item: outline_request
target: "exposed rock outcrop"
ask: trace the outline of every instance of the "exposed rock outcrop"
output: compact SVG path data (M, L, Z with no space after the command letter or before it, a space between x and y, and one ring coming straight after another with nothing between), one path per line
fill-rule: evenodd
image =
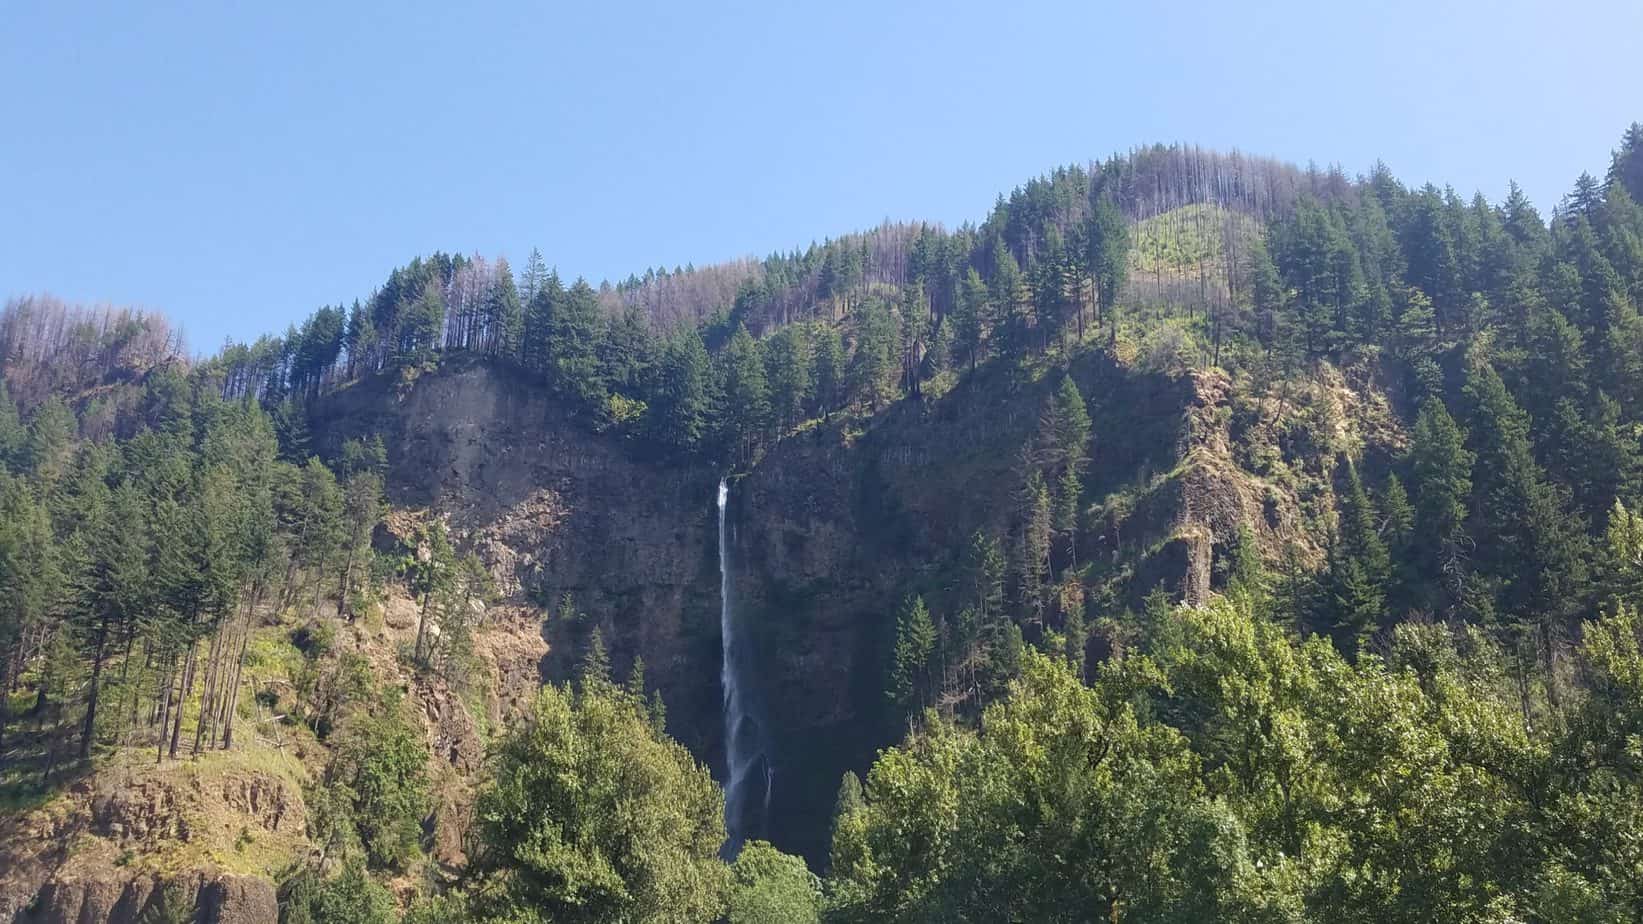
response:
M899 402L858 432L859 422L835 420L786 438L732 485L729 515L737 605L755 628L760 695L775 742L774 838L815 858L825 855L826 816L841 771L861 768L901 730L886 726L882 690L895 606L909 590L949 604L966 541L978 529L1009 539L1017 519L1020 456L1058 379L1021 381L1002 369L984 369L941 398ZM540 669L548 679L567 677L593 628L601 629L619 672L643 656L649 681L668 701L670 731L711 764L722 767L714 503L718 472L706 464L658 458L579 422L546 390L499 368L461 358L412 382L364 382L329 396L318 412L314 432L333 451L348 437L381 435L390 451L390 496L395 505L446 518L460 547L478 552L521 620L541 619L549 649ZM1084 487L1093 504L1078 544L1109 602L1133 606L1158 585L1191 602L1206 598L1215 584L1215 558L1248 523L1269 555L1319 556L1311 522L1325 509L1336 452L1396 441L1395 414L1387 433L1346 426L1339 406L1377 412L1371 373L1325 374L1313 394L1249 398L1216 370L1175 376L1135 372L1098 353L1086 353L1069 368L1093 416L1094 448ZM461 717L430 699L428 716L437 744L454 768L475 765ZM528 702L531 677L511 676L510 707ZM554 616L566 593L584 618Z

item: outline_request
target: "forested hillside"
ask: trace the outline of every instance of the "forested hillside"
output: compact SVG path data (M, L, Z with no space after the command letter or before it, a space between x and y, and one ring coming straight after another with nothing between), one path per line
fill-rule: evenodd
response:
M364 299L322 307L283 334L196 355L160 315L18 295L0 317L0 921L1632 921L1643 912L1643 350L1643 125L1629 127L1601 177L1583 173L1548 217L1513 186L1503 202L1402 183L1382 164L1361 177L1184 147L1153 147L1044 175L1001 197L979 225L888 224L763 259L652 271L601 286L563 276L544 257L418 256ZM731 821L754 839L726 846L721 660L725 594L735 594L755 666L747 680L765 747L763 806ZM722 477L727 500L715 548L713 488Z

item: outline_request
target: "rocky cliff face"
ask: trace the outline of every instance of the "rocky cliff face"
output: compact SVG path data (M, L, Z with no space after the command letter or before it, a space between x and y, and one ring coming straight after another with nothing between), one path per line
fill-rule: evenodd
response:
M214 858L231 853L239 857L247 842L259 856L289 853L304 841L305 812L300 791L293 781L274 773L225 767L216 759L199 769L111 768L78 783L49 807L0 819L0 920L34 924L127 924L156 918L160 911L193 914L187 919L209 924L273 924L278 918L273 880L267 876L237 874L215 868ZM184 866L181 872L161 873L126 864L138 850L164 849ZM256 857L242 857L251 866Z
M825 857L827 816L841 772L865 769L876 749L896 740L882 695L896 607L905 593L920 592L937 607L953 600L962 550L975 530L1012 535L1020 456L1057 381L1010 381L1004 371L984 370L941 398L898 404L870 422L837 419L789 437L731 484L729 517L736 603L755 635L757 701L771 731L775 780L770 838L817 861ZM390 451L390 501L447 518L459 545L477 550L515 603L539 607L550 652L541 664L545 679L565 678L594 626L601 629L619 672L643 656L649 682L668 702L670 731L722 773L715 495L718 473L711 466L645 458L643 451L576 422L549 393L488 365L458 362L411 382L362 382L327 399L314 422L321 446L334 451L346 437L381 435ZM1316 556L1308 522L1327 506L1334 452L1397 441L1383 433L1361 433L1351 421L1367 385L1334 378L1308 394L1251 400L1216 372L1177 376L1139 373L1088 353L1069 369L1090 407L1095 442L1085 497L1092 499L1080 545L1111 606L1132 605L1160 585L1177 598L1202 599L1213 587L1215 556L1249 523L1272 556L1285 547ZM567 592L586 618L567 622L548 616Z
M537 607L551 648L541 667L547 680L568 677L587 637L599 627L621 672L642 655L649 682L668 702L671 731L700 754L718 748L718 588L715 511L717 473L710 467L646 464L615 439L595 434L573 419L549 393L488 365L453 365L406 385L377 380L342 390L323 404L314 423L322 448L336 449L348 437L381 435L389 451L389 501L397 507L420 508L446 519L460 548L476 550L513 603ZM552 617L566 593L585 618L564 623Z

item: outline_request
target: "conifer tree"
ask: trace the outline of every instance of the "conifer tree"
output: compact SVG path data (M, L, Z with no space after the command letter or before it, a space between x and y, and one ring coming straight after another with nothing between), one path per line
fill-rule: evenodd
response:
M922 596L912 596L905 601L898 616L889 692L891 701L911 713L928 704L933 686L937 633Z
M964 363L973 371L982 355L987 334L988 295L986 287L978 273L972 268L967 273L958 290L957 303L953 315L952 344L954 364Z
M1386 590L1391 570L1387 549L1377 529L1375 512L1354 466L1348 463L1346 487L1341 496L1339 522L1331 545L1329 582L1333 609L1332 627L1337 640L1348 650L1361 650L1384 618Z
M1464 435L1441 400L1433 396L1423 403L1414 428L1410 456L1411 471L1416 488L1414 545L1420 556L1413 565L1417 574L1431 586L1431 592L1456 600L1465 577L1466 554L1472 544L1463 531L1472 485L1473 453L1464 446Z
M10 470L14 471L21 470L23 449L26 444L27 432L21 422L17 407L13 401L4 380L0 380L0 471Z
M585 280L579 278L555 305L547 326L546 354L551 385L562 394L575 400L583 411L591 411L602 406L607 387L600 373L598 354L601 321L597 294Z
M60 477L66 467L76 434L77 424L73 414L59 396L52 395L36 409L30 420L22 452L24 468L41 483L50 484Z
M814 379L814 411L826 419L840 404L842 392L847 375L842 342L838 330L831 326L823 326L816 330L814 341L815 368Z
M1492 364L1480 357L1471 358L1465 390L1472 409L1472 437L1477 447L1479 482L1478 508L1489 528L1485 537L1492 574L1504 588L1499 603L1505 613L1522 625L1538 620L1555 620L1576 610L1585 578L1585 530L1571 512L1566 498L1547 480L1532 454L1528 417L1513 400Z
M1104 318L1115 328L1116 322L1113 309L1120 291L1126 280L1131 242L1128 222L1109 197L1101 196L1093 205L1083 233L1086 250L1085 257L1087 270L1095 282L1097 303L1097 324Z
M872 412L894 401L896 393L896 323L887 307L875 299L869 299L854 312L855 340L847 369L848 391L852 400L862 403Z
M76 628L90 664L84 719L80 735L79 758L91 757L105 669L117 631L148 613L153 589L150 582L158 580L171 606L188 606L187 589L178 597L179 584L186 588L194 576L190 572L150 574L150 538L142 525L148 521L136 487L129 482L114 490L108 507L97 516L86 570L79 580ZM176 560L165 555L168 550L161 548L161 561ZM163 538L180 541L182 536L168 535Z
M701 450L711 411L710 362L699 334L694 330L680 330L669 339L663 349L657 373L657 386L649 405L647 427L653 440L664 446L688 453Z
M494 277L487 288L484 307L485 333L482 348L489 355L513 358L517 356L524 330L523 304L512 274L505 260L499 260Z
M725 429L725 443L739 464L750 464L762 448L771 415L768 386L759 347L744 327L738 325L722 355L720 379L723 384L723 401L719 415Z
M783 429L790 428L802 420L805 409L811 402L812 392L813 359L807 327L789 324L781 328L766 341L763 351L766 367L766 377L776 421Z
M1053 514L1050 493L1042 474L1035 467L1029 474L1021 496L1022 511L1019 569L1022 607L1029 613L1035 624L1042 626L1048 600L1045 585L1049 576L1051 541L1053 534Z

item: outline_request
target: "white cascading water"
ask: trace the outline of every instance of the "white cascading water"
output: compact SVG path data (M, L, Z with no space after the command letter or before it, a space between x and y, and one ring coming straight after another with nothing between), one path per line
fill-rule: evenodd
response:
M771 769L762 748L757 723L751 715L742 686L744 647L736 630L731 592L730 545L727 524L728 484L721 478L717 494L719 563L721 575L721 609L723 714L725 735L726 773L725 797L726 853L733 857L747 838L756 835L768 815L771 785ZM762 810L757 818L750 817L749 787L763 783L763 798L757 804ZM765 765L762 775L756 772L760 763Z

